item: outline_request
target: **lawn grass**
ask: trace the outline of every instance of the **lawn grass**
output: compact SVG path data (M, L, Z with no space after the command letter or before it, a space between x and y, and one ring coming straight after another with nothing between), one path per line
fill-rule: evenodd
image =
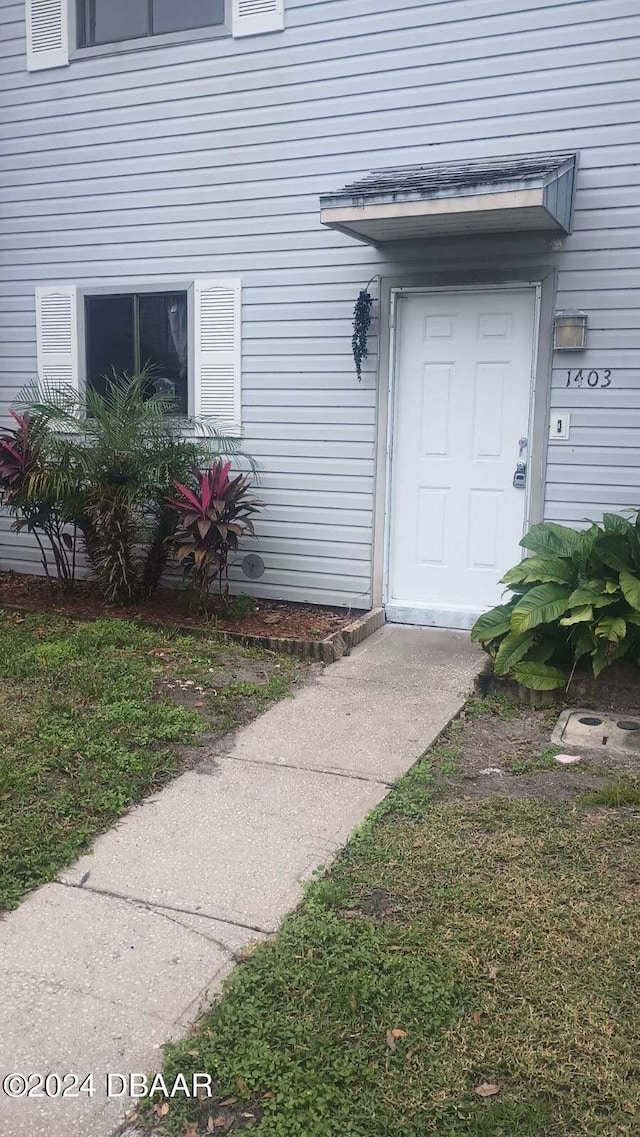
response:
M640 779L625 776L612 781L603 789L594 791L581 797L582 803L588 805L600 805L616 809L625 806L633 806L640 807Z
M83 851L97 834L109 827L130 805L168 781L181 767L175 744L194 742L206 728L228 729L251 713L286 693L296 666L285 658L277 662L249 649L148 629L122 620L75 621L49 616L24 616L0 612L0 909L14 907L26 891L46 881ZM261 671L260 682L232 681L250 662L252 672ZM174 688L181 696L182 706L173 697ZM159 683L165 695L157 695Z
M287 919L275 941L259 945L235 971L224 996L185 1041L167 1048L165 1075L205 1071L213 1074L218 1099L201 1103L170 1101L167 1116L145 1118L154 1132L184 1136L246 1129L263 1137L637 1137L640 1128L637 1088L640 1079L638 987L639 814L500 797L475 802L442 790L441 772L454 769L461 726L457 722L446 738L404 778L357 835L328 875L312 884L301 910Z

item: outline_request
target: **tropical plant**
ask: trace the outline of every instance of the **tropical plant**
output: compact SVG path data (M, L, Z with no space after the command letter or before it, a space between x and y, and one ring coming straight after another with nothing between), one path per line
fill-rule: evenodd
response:
M89 564L107 600L123 602L151 595L157 587L169 557L177 517L164 501L176 480L187 481L193 469L210 464L213 454L241 454L239 440L221 433L210 424L175 416L173 401L166 395L148 393L148 373L136 376L111 376L102 394L90 387L82 398L71 387L38 386L23 392L19 405L38 421L41 438L38 464L27 473L24 485L27 498L55 501L58 515L80 533Z
M254 527L251 518L263 504L251 495L251 479L244 473L230 479L231 462L217 459L206 472L193 471L199 484L195 491L175 480L178 496L165 498L165 505L174 512L177 520L175 544L178 559L202 606L206 604L213 580L217 577L219 594L227 601L229 593L228 570L229 554L237 551L241 537L254 534Z
M11 409L10 413L16 425L0 432L0 503L6 507L13 517L13 527L16 532L26 530L34 536L39 547L46 577L51 581L49 562L43 537L51 550L57 576L66 589L71 588L75 573L74 540L67 528L68 519L61 510L60 505L42 485L36 492L30 486L41 468L45 452L46 430L42 420L27 414L21 415Z
M38 447L34 421L27 415L21 415L10 409L10 414L16 423L15 427L0 432L0 481L6 502L10 504L20 492L27 476L37 464Z
M533 526L520 545L535 555L525 558L502 578L512 597L480 617L472 630L472 639L480 642L493 659L495 674L513 676L521 685L536 690L551 690L569 685L579 662L589 660L595 677L614 661L624 658L640 664L640 513L632 511L629 518L614 514L605 514L601 525L593 523L581 532L552 522Z

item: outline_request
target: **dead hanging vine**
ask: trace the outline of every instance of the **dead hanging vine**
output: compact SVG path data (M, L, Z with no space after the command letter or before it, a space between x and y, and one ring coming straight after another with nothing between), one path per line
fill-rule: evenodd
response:
M369 285L378 277L372 277L365 288L360 291L354 310L352 348L356 372L359 382L362 377L362 363L368 356L368 337L371 321L371 311L373 300L369 292Z

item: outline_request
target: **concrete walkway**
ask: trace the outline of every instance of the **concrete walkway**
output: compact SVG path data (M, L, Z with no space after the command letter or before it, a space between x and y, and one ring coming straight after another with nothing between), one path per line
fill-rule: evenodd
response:
M304 688L228 739L218 752L204 753L202 763L132 812L56 882L42 887L0 923L0 1073L94 1075L95 1094L50 1101L44 1097L10 1099L0 1089L0 1132L3 1137L106 1137L122 1119L129 1103L105 1095L106 1074L145 1073L159 1067L163 1042L184 1033L221 985L239 948L277 929L280 919L301 899L301 885L319 865L327 865L355 827L386 795L390 786L415 761L462 705L481 659L464 634L387 626Z

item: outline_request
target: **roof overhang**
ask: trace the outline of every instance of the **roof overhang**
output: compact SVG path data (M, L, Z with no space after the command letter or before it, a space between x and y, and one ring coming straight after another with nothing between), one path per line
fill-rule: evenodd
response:
M403 167L375 172L337 192L320 197L321 221L324 226L345 232L357 239L372 244L450 235L539 230L566 234L571 231L576 161L576 154L557 155Z

